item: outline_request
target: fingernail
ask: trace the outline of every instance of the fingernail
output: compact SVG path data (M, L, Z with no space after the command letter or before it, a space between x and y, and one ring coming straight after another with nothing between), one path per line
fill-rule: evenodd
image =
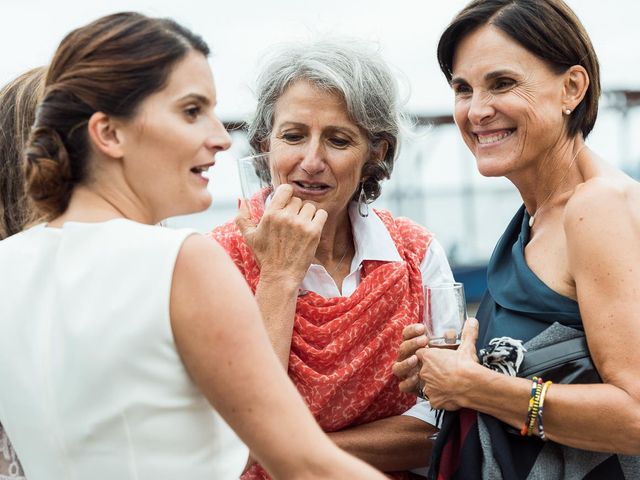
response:
M416 333L421 333L424 327L424 326L420 324L416 324L414 327L415 334Z
M237 202L237 208L240 208L241 203L241 199L238 199Z
M408 359L408 362L410 366L414 366L416 365L418 360L416 356L414 355Z

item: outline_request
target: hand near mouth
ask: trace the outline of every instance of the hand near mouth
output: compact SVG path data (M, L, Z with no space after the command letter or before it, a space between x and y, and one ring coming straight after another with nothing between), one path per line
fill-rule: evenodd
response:
M283 184L277 188L270 203L259 223L255 225L251 219L246 203L241 201L240 210L236 218L236 223L261 268L261 279L270 278L295 282L296 288L302 281L314 257L327 216L326 211L316 208L312 203L305 203L299 198L293 196L294 188L288 184Z

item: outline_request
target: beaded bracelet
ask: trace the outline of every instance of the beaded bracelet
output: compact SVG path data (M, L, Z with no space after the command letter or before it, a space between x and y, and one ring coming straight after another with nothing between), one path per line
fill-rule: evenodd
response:
M531 413L538 383L538 377L533 377L532 381L530 397L527 414L525 418L524 424L520 431L521 436L526 436Z
M538 432L540 440L546 441L547 439L544 432L543 421L543 409L545 397L548 389L552 383L552 381L545 382L540 395L539 403L538 418L537 417L538 425Z
M539 410L539 402L543 387L542 380L543 379L539 378L534 399L533 400L533 404L530 415L529 420L527 431L527 436L532 436L534 432L537 418Z
M531 435L530 430L530 426L532 418L534 419L534 423L537 415L537 407L536 410L536 414L533 414L534 406L536 406L536 399L539 398L539 394L541 393L542 379L537 377L533 377L532 381L530 397L527 414L525 420L524 424L520 432L521 435L524 436Z

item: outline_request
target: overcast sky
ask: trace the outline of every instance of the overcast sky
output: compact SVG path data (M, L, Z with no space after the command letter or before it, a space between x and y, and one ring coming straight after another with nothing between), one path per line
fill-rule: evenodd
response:
M357 36L377 43L386 59L405 77L408 93L408 111L425 113L448 113L451 109L451 96L435 61L435 47L440 33L454 14L467 2L462 0L368 0L364 1L326 0L319 2L295 0L112 0L0 0L0 85L31 67L46 63L62 38L67 32L104 14L125 10L136 10L150 15L173 17L205 38L213 51L211 62L218 89L220 117L227 120L242 117L252 109L253 102L250 88L261 55L277 42L306 38L315 34L331 34ZM636 0L569 0L570 4L585 23L600 57L604 88L640 88L640 3Z

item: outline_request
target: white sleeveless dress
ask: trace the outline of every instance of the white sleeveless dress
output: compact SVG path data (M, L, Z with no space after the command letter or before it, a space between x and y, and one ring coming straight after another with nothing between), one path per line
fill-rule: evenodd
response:
M110 480L160 480L164 479L215 480L238 478L248 451L191 381L177 353L170 324L169 301L174 266L181 244L193 232L139 224L122 218L95 224L68 222L60 229L39 225L0 242L0 420L6 430L29 480L73 479Z

